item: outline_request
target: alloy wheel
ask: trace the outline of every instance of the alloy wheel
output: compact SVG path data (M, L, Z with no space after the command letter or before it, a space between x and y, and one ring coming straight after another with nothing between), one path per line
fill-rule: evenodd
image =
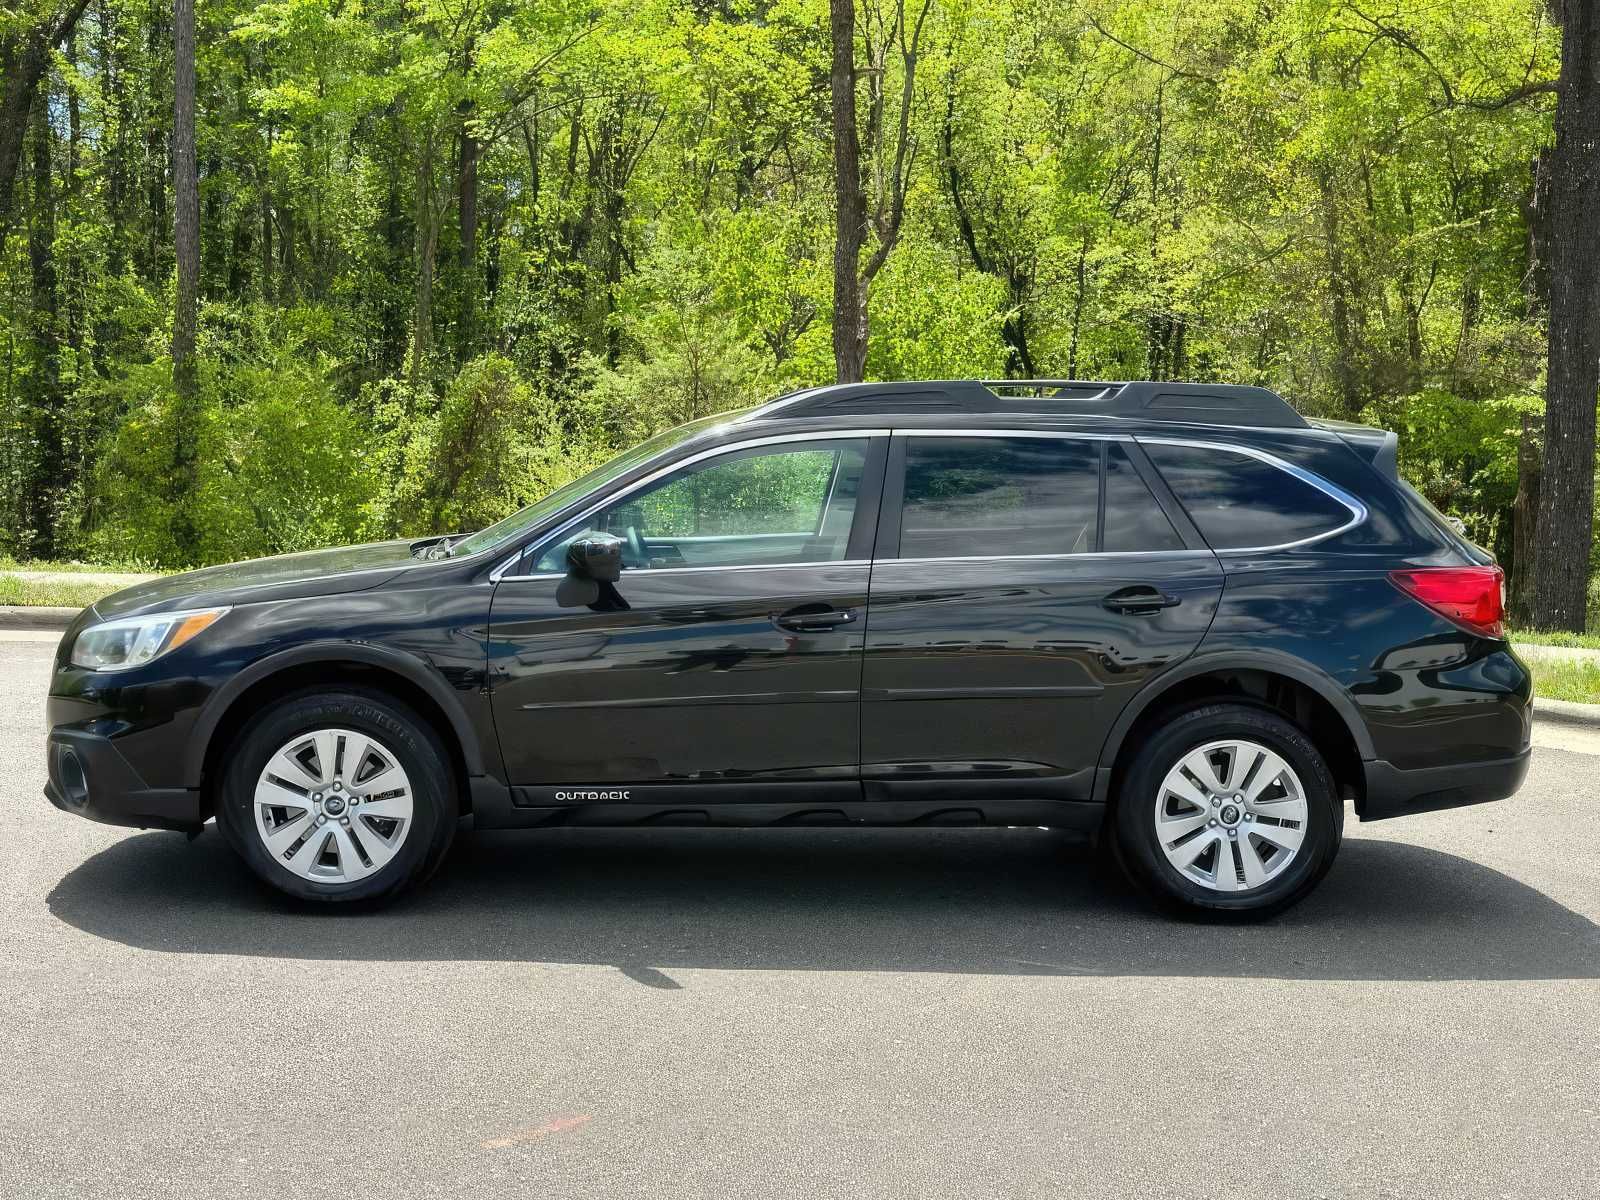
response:
M318 883L352 883L382 870L399 852L413 824L413 794L410 779L393 751L372 736L344 728L328 728L298 735L270 756L256 783L253 806L257 833L270 856L299 877Z
M1297 856L1306 833L1309 812L1305 790L1296 772L1283 757L1262 744L1241 739L1208 742L1185 753L1166 775L1155 798L1154 823L1158 842L1169 863L1190 881L1217 892L1236 893L1257 890L1282 874Z

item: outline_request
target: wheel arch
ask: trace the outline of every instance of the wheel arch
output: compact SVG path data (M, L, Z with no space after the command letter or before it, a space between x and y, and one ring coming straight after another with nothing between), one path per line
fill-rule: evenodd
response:
M214 693L197 718L187 743L184 772L187 785L205 790L215 778L216 760L251 714L280 696L309 687L347 684L380 689L415 708L420 716L434 725L449 752L458 780L463 811L469 806L470 778L485 774L482 745L471 722L445 680L420 658L370 643L311 643L275 654L251 664Z
M1279 713L1300 726L1322 751L1340 789L1360 798L1366 782L1361 762L1376 757L1370 734L1355 704L1333 678L1299 660L1266 652L1210 654L1192 659L1152 680L1120 713L1103 743L1094 785L1095 799L1109 806L1131 752L1141 740L1143 729L1167 713L1211 700L1251 704Z

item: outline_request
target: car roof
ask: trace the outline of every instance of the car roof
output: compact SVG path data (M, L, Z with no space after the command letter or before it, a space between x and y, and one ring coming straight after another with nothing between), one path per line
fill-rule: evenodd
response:
M1110 419L1250 428L1305 429L1309 423L1275 392L1257 386L1146 381L1105 382L1062 380L947 380L831 385L790 392L750 411L741 419L747 423L806 418L848 417L860 420L914 417L1009 417Z

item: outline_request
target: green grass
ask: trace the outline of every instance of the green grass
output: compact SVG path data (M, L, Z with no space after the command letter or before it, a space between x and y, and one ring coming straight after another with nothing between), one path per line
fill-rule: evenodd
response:
M12 574L0 574L0 606L49 606L73 608L83 608L120 588L94 583L85 584L61 582L41 583Z
M1594 649L1600 650L1600 633L1577 634L1568 632L1556 631L1510 630L1508 634L1512 641L1555 646Z
M66 573L115 573L148 574L160 573L160 569L136 559L130 559L100 563L87 563L75 560L19 560L4 554L0 554L0 573L20 571Z
M1540 660L1528 664L1534 678L1535 696L1551 699L1600 705L1600 665L1588 662L1567 662Z

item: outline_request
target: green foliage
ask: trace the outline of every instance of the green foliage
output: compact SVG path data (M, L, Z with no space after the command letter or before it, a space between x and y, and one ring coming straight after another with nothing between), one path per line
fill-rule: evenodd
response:
M1523 415L1542 413L1542 400L1531 395L1472 399L1433 391L1373 404L1361 415L1371 423L1396 432L1400 439L1400 464L1403 475L1443 512L1463 519L1468 536L1485 547L1501 547L1509 536L1509 514L1517 492L1517 452Z
M308 371L275 371L253 366L224 367L208 361L202 367L203 408L198 435L200 468L196 496L203 559L215 562L354 540L374 488L361 431L353 415L332 396L324 381ZM178 511L170 480L176 404L167 360L159 359L130 371L111 394L122 415L104 444L95 480L96 493L109 513L87 540L96 557L132 556L163 567L186 565L172 529Z
M568 440L558 426L550 403L519 376L512 363L498 354L468 362L439 399L398 385L380 389L373 414L378 472L392 483L371 505L370 524L375 535L474 530L487 525L596 466L605 450Z
M198 495L189 502L207 562L341 541L482 526L662 427L832 378L833 199L828 8L821 0L562 0L518 7L319 0L227 0L198 14L202 285ZM905 220L868 294L868 375L879 378L1021 375L1235 380L1276 386L1310 414L1375 420L1401 430L1404 469L1479 540L1503 550L1509 536L1517 426L1541 388L1542 300L1530 251L1530 165L1551 138L1550 96L1523 88L1553 78L1559 35L1542 0L1403 0L1380 12L1321 1L1292 5L1166 0L944 0L930 8L913 89L891 41L895 0L858 0L858 105L868 197L884 197L901 115L907 120ZM45 74L17 180L17 210L0 258L0 552L26 558L95 554L179 566L171 469L176 430L166 355L173 295L168 137L173 110L170 14L150 4L108 0L90 7ZM889 222L872 207L865 255L879 251Z

